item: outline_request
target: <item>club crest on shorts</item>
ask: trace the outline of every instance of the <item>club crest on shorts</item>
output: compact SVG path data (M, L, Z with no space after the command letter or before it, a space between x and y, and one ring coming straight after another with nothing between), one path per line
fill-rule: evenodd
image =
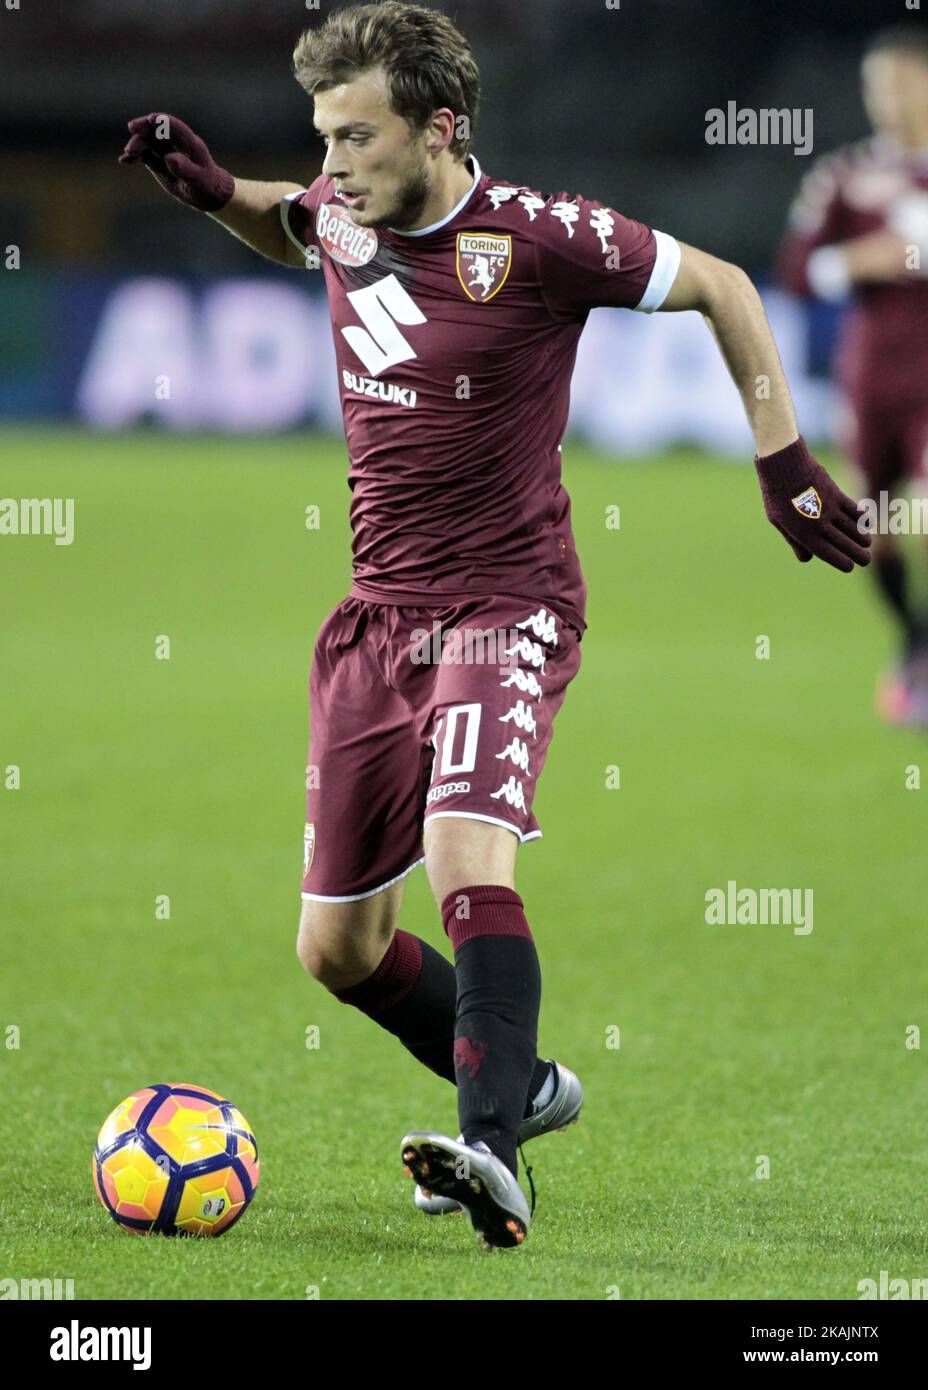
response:
M499 292L508 277L512 258L512 236L487 233L461 233L457 235L456 269L459 281L469 298L476 303L486 303Z
M803 515L812 519L820 518L822 511L822 506L820 496L814 487L810 486L802 492L791 499L793 506Z
M306 822L304 830L304 867L303 872L304 878L308 875L313 859L315 844L315 824L311 822Z

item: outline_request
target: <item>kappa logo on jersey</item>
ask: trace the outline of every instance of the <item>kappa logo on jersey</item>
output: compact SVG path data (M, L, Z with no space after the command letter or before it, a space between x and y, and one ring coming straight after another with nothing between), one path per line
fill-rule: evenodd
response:
M313 860L315 844L315 824L308 822L305 824L304 837L304 879L308 874Z
M521 186L514 186L498 185L493 187L488 187L486 191L486 195L495 211L512 199L520 192Z
M478 303L486 303L499 292L508 277L512 258L512 236L487 233L458 233L456 262L458 279L470 299Z
M527 214L530 222L535 222L538 214L547 208L549 216L560 223L565 228L567 239L572 239L581 214L579 204L572 200L554 200L548 208L546 199L514 187L497 186L486 191L494 212L505 206L514 198ZM609 208L602 206L590 209L587 224L599 239L604 256L616 253L616 248L610 239L614 236L616 214Z
M346 208L332 204L321 204L317 213L316 230L319 241L331 258L347 266L357 267L367 264L376 254L379 243L377 235L372 229L359 226L353 222Z
M810 486L791 500L794 507L803 515L812 519L820 518L822 511L821 499L815 488Z

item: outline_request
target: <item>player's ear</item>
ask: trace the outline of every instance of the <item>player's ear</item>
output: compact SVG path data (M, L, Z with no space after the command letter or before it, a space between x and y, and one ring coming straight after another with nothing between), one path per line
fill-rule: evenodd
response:
M445 149L449 148L455 135L455 115L449 108L441 108L432 113L427 129L427 151L432 158L438 157Z

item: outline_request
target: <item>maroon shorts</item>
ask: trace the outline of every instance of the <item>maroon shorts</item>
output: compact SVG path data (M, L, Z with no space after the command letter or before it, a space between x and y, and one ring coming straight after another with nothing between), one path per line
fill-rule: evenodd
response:
M466 817L503 826L525 841L542 835L531 806L552 734L554 717L580 664L580 641L576 630L536 601L504 596L477 596L470 601L412 608L347 597L327 617L316 639L310 676L310 732L302 892L305 899L347 901L370 896L397 881L423 860L424 821L445 816Z
M928 477L928 402L921 404L895 408L858 403L851 404L842 442L869 488L871 496L882 490L888 491L897 483L906 479L925 481Z

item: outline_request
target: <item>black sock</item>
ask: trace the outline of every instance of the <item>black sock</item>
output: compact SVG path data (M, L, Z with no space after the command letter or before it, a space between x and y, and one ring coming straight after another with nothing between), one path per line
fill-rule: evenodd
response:
M914 648L926 639L926 625L916 617L909 600L908 567L902 554L896 550L874 555L873 571L882 595L903 628L906 656L910 656Z
M524 915L521 898L511 889L492 885L467 888L448 895L443 905L443 920L455 949L457 981L457 1013L455 1041L460 1126L467 1144L482 1140L517 1175L517 1134L526 1109L528 1090L536 1070L537 1024L541 992L541 976L536 949ZM458 908L463 899L467 901L468 916L459 919Z
M408 933L397 931L381 963L369 978L357 985L333 993L341 1002L355 1006L396 1037L411 1054L436 1074L456 1084L454 1060L454 1034L457 1004L457 979L454 965L426 942ZM531 1098L537 1094L549 1074L549 1062L536 1058L523 1117L532 1112Z

